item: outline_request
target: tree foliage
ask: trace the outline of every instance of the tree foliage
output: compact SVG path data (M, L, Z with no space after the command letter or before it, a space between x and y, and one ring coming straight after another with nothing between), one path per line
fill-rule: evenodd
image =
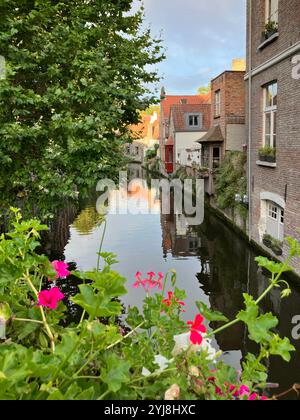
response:
M148 69L163 58L160 40L151 38L150 29L143 29L143 9L132 12L133 0L19 0L2 0L0 4L0 54L6 59L6 78L0 82L0 187L2 195L10 198L50 196L52 200L57 197L74 195L75 190L85 187L94 187L100 176L113 176L116 168L122 164L121 147L130 135L128 126L138 122L141 110L146 108L154 101L147 86L158 81L157 72Z

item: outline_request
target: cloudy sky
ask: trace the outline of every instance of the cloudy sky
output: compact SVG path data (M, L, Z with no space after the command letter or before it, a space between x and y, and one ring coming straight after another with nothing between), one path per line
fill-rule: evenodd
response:
M144 0L146 16L146 22L151 25L153 33L157 36L162 30L162 35L167 52L167 60L159 66L160 73L164 78L162 83L166 88L168 94L195 94L198 87L207 85L211 79L226 69L231 69L231 59L245 57L246 9L246 0Z

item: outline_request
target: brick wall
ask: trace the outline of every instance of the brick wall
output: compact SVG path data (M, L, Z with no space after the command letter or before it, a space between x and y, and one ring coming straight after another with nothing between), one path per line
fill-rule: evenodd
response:
M279 0L279 19L278 26L279 36L277 40L262 50L258 50L258 48L262 42L262 34L265 29L265 0L252 0L252 36L253 40L252 47L252 67L255 68L264 62L275 56L279 51L283 51L300 40L300 0ZM247 5L247 12L249 18L249 9L250 1L248 0ZM247 69L248 71L249 62L247 64ZM247 45L249 49L249 44L247 41ZM249 28L249 20L248 24L247 28Z
M230 144L236 144L236 141L232 142L227 137L227 124L243 124L245 116L245 84L244 80L245 72L241 71L227 71L222 74L212 81L212 111L211 115L212 119L212 125L220 125L224 139L226 139L225 150L230 149ZM215 92L220 90L221 94L221 113L220 117L216 118L215 113ZM243 138L238 146L237 150L241 150L241 146L244 141L244 136Z
M292 79L292 69L291 56L254 77L252 83L252 118L251 125L252 129L251 166L253 186L252 191L252 231L255 242L261 243L261 234L260 227L262 208L260 197L261 192L267 191L278 195L286 200L285 217L285 236L292 236L300 241L300 80ZM265 15L264 1L253 0L253 19L252 23L253 33L252 57L254 68L291 46L294 42L299 41L300 21L300 0L279 0L279 38L262 51L256 50L260 42ZM263 86L276 79L278 83L277 128L277 168L262 167L257 165L258 155L258 149L263 146ZM300 261L298 260L293 263L300 275ZM284 251L284 258L287 253L286 245ZM249 115L247 123L249 125Z

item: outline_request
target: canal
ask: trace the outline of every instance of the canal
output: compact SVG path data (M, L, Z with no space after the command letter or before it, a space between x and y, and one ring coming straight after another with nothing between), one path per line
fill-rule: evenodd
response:
M161 215L159 198L151 204L153 213L148 215L134 214L107 214L107 228L102 251L116 253L119 263L114 267L129 280L127 286L129 293L123 301L125 305L134 305L140 307L143 299L143 292L132 288L136 272L140 271L145 274L150 271L166 273L169 269L176 269L179 287L187 291L187 319L193 319L197 310L194 301L201 300L214 310L222 312L230 319L234 318L238 311L243 308L242 293L249 293L256 297L268 286L268 279L255 262L256 252L234 231L211 210L206 209L204 223L199 226L188 226L176 215ZM78 269L89 270L95 268L99 246L104 226L99 223L99 216L96 211L96 201L97 197L93 197L83 205L79 214L71 210L67 218L55 227L61 230L55 243L57 250L52 250L53 256L65 257L68 262L76 262ZM297 349L289 365L278 358L271 359L269 367L269 382L280 384L278 392L287 390L296 383L300 383L300 342L292 339L292 320L295 315L300 314L300 288L293 283L293 293L288 299L280 300L280 290L274 290L262 303L262 310L266 312L271 311L281 320L277 332L282 336L287 336ZM239 324L217 336L214 346L224 352L224 359L238 369L245 354L256 351L256 347L248 338L243 324ZM138 193L129 196L131 209L148 203L149 195L147 189L140 189Z

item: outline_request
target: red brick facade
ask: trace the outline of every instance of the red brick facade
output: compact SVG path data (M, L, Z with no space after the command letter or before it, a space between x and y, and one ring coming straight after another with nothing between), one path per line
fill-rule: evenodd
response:
M245 125L245 83L244 79L245 75L245 71L226 71L211 81L212 101L211 126L220 126L225 142L224 147L224 151L229 150L242 149L243 142L241 138L238 145L235 141L236 146L232 145L228 133L227 124L238 125L236 124ZM220 113L216 112L216 104L217 92L220 92Z
M265 27L265 0L248 0L247 13L248 17L247 68L247 102L251 109L247 116L247 128L252 129L249 133L249 163L250 167L249 176L250 211L249 235L258 243L262 244L264 234L268 233L269 214L267 210L268 203L273 202L280 208L284 209L284 222L281 227L284 231L284 236L292 236L300 241L300 80L296 80L292 76L293 67L292 60L294 56L300 54L300 0L279 0L278 27L278 32L268 41L263 44L262 34ZM259 164L259 150L264 144L264 85L277 81L278 90L277 103L276 156L276 164L266 166ZM283 248L283 258L288 254L286 244ZM300 274L300 264L295 262L297 270ZM250 60L250 46L252 51ZM249 9L252 3L252 11ZM251 95L249 89L251 85Z

